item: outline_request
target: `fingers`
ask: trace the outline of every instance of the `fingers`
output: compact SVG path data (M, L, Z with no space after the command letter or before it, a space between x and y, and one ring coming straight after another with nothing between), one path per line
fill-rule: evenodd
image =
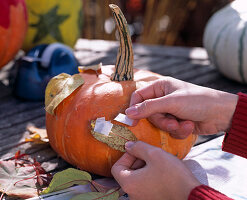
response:
M152 151L155 150L160 149L152 146L140 141L136 142L127 142L125 146L127 153L126 153L113 165L112 170L112 174L123 190L128 193L130 198L132 198L132 196L136 191L140 191L138 187L143 188L142 184L146 184L146 180L148 179L144 177L148 175L150 176L150 169L152 165L153 164L149 161L145 161L147 160L151 160L150 152L154 153L158 151ZM137 198L140 199L144 199L142 198ZM149 167L146 166L149 165ZM146 170L149 169L149 171Z
M148 151L154 147L141 141L135 142L134 142L131 141L126 143L125 148L127 152L114 164L111 171L113 176L119 176L120 173L123 176L127 176L131 173L132 169L138 169L144 166L145 166L145 160L147 159L148 155Z
M145 166L146 165L145 161L138 159L136 159L136 160L131 167L131 169L135 170L138 169L139 169Z
M175 105L171 100L169 97L169 95L167 96L165 96L153 99L149 99L128 108L125 112L128 117L136 120L149 117L154 114L159 113L171 113L175 111L176 110Z
M179 120L175 118L176 117L170 115L166 115L158 113L159 114L155 114L148 118L150 122L160 129L164 131L169 132L172 137L179 139L183 139L187 137L193 132L195 127L195 123L191 121L185 120Z
M179 123L177 119L173 116L168 114L157 113L149 117L148 120L154 125L158 128L162 130L170 132L173 131L177 131L175 130L179 129Z
M158 148L151 145L150 145L141 141L134 142L130 141L125 144L125 148L128 153L137 158L140 160L142 160L146 163L148 163L150 160L150 152L151 152L155 149L157 149Z
M135 180L138 175L137 174L135 170L137 170L145 166L145 162L143 161L145 157L145 152L152 146L142 142L127 142L125 147L127 151L113 166L111 170L112 175L113 175L116 180L121 186L125 186L127 182L134 182L131 180ZM130 151L131 153L127 152Z
M187 138L190 134L192 134L195 128L195 123L192 121L191 121L185 120L187 121L183 121L179 122L179 129L174 131L170 131L172 132L170 133L172 137L179 139L183 139Z
M137 124L139 119L144 118L145 118L158 111L161 112L160 108L162 107L164 113L164 108L161 104L163 103L161 101L165 99L164 97L166 94L166 86L168 81L166 79L162 80L155 81L153 82L149 85L145 87L139 89L132 93L131 99L130 102L130 106L125 112L128 117L135 120L133 124L134 127ZM155 109L149 106L152 105L158 109Z
M182 121L177 123L179 123L179 124L177 129L173 130L169 130L169 128L166 130L164 127L163 130L169 132L169 134L173 137L177 139L184 139L188 137L189 135L193 133L195 125L194 122L190 121Z
M164 96L165 95L164 90L165 84L163 80L158 80L160 81L155 81L151 84L145 87L139 89L132 93L130 104L130 106L135 105L135 104L140 103L147 99L150 99Z
M136 161L136 157L128 153L125 153L113 166L111 170L112 175L114 176L117 181L121 180L122 178L127 177L130 175L131 171L131 167L134 163Z

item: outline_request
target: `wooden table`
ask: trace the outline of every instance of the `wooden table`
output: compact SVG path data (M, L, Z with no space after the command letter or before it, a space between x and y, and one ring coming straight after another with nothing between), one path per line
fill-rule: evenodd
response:
M55 172L66 168L70 165L56 155L57 154L52 150L48 144L44 145L32 145L28 143L22 145L18 145L27 137L28 133L25 128L31 123L38 127L45 128L45 111L43 102L35 102L25 101L15 98L12 94L11 82L13 78L13 69L11 63L0 71L0 158L3 159L13 156L16 151L20 150L37 158L37 159L48 172ZM136 44L134 47L135 58L134 56L134 67L141 69L146 69L163 75L170 76L186 81L200 85L209 87L229 92L236 93L240 91L247 92L247 86L230 80L224 77L211 65L206 52L203 48L189 48L179 47L157 46L151 46ZM118 42L113 42L98 40L90 40L80 39L75 46L75 54L82 65L88 65L97 64L101 61L104 65L109 64L115 64L118 46ZM198 138L197 145L212 138L204 136Z

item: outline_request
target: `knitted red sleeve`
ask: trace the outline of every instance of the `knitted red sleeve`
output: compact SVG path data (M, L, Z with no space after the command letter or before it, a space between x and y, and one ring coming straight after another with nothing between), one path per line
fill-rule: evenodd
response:
M239 99L234 113L230 130L226 133L224 139L222 147L222 150L237 155L247 158L247 95L242 93L238 93ZM227 200L231 199L223 194L205 185L201 185L199 186L194 188L191 192L188 199L191 200Z
M204 185L200 185L200 186L195 187L191 192L188 198L188 200L232 200L232 199L228 197L216 190L208 186Z
M238 93L239 98L238 101L235 112L233 116L232 123L230 130L225 135L224 142L223 140L222 150L231 153L247 158L247 95L242 93Z

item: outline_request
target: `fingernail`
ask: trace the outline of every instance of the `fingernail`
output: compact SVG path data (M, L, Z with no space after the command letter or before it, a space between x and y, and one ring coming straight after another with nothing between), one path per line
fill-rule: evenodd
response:
M126 149L130 149L134 144L134 142L133 141L129 141L125 143L125 147Z
M138 109L137 108L133 106L134 107L129 107L131 108L126 109L125 113L128 115L137 115L138 113Z

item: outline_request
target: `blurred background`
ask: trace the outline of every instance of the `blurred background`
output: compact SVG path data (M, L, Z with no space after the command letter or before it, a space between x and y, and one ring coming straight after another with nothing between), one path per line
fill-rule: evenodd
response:
M6 85L14 85L14 92L18 97L39 100L44 99L44 93L46 85L51 77L63 72L70 74L77 73L77 65L91 65L108 58L109 51L100 55L96 47L101 45L97 40L94 46L93 52L89 52L87 41L88 42L94 39L114 41L119 38L112 12L108 5L115 4L119 6L128 22L129 28L133 43L146 44L151 45L191 47L203 47L203 34L211 16L223 7L234 0L69 0L12 0L10 1L0 1L0 67L1 71L0 76L0 80ZM199 51L204 55L205 62L199 64L206 66L213 64L218 65L220 59L224 61L220 67L224 73L229 72L229 77L240 82L246 82L243 78L242 71L237 68L239 62L225 62L226 58L231 58L232 47L229 43L229 49L224 52L218 38L223 38L214 26L209 32L211 35L207 43L211 47L215 47L212 51L204 46L207 51ZM228 13L223 16L232 19L237 12L235 19L237 24L246 24L239 15L246 11L231 9L232 14ZM236 31L235 25L231 26L237 35L228 40L238 45L242 40L238 35L245 33L245 29ZM164 75L174 76L174 73L178 73L179 69L173 67L171 72L165 72ZM240 52L236 47L236 58L245 57L237 53ZM166 61L166 65L169 65L168 57L163 56ZM150 59L149 67L156 59ZM243 0L243 5L238 7L245 8L245 0ZM221 50L215 54L212 54L213 50ZM171 65L174 65L174 59L171 59ZM36 95L28 95L35 92L39 93ZM79 43L79 49L74 45ZM112 57L116 57L114 53L110 60L112 63ZM232 76L232 74L237 74L237 78ZM206 56L209 51L212 55ZM224 23L219 24L224 28ZM113 47L113 52L118 52ZM228 67L229 63L235 64ZM90 40L78 40L81 38ZM162 62L162 69L165 68ZM224 35L229 35L227 31ZM226 53L230 51L230 56ZM29 87L33 91L28 91ZM236 72L232 73L233 68ZM177 60L175 61L177 67Z
M82 38L93 39L115 40L115 23L113 19L111 11L107 5L111 3L117 4L123 12L128 22L133 42L148 44L182 46L202 46L202 38L205 27L206 24L212 14L233 0L103 0L82 0L83 4L83 14L82 18L83 23L82 28Z

